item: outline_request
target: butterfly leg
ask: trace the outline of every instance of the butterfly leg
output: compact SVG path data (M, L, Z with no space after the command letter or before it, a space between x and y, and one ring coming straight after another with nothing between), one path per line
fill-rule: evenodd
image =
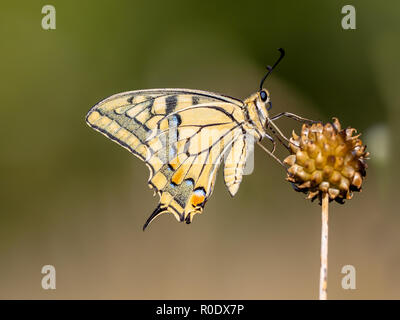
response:
M268 120L266 125L267 125L268 128L279 141L287 148L289 147L281 140L285 140L288 144L292 143L290 141L280 130L271 120Z
M286 168L282 161L275 156L274 153L276 149L276 142L274 138L266 133L265 132L265 137L272 142L272 150L268 150L264 145L260 143L260 141L257 142L260 147L274 159L281 165Z
M270 152L273 154L275 152L276 148L276 142L274 138L269 135L270 134L265 133L265 137L269 140L271 141L272 145L272 150Z
M267 153L275 160L281 165L285 168L287 167L282 163L283 162L279 159L269 150L262 144L259 141L257 142L260 147Z
M295 114L287 112L282 112L270 118L271 122L272 121L276 120L282 117L285 117L290 118L303 123L314 124L312 123L317 123L320 121L316 121L301 117Z

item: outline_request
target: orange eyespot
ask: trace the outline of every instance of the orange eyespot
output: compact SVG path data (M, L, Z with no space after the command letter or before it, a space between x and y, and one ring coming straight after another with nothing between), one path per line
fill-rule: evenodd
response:
M203 188L199 188L195 190L194 191L190 201L193 207L196 207L202 204L205 200L205 196L206 194L204 189Z

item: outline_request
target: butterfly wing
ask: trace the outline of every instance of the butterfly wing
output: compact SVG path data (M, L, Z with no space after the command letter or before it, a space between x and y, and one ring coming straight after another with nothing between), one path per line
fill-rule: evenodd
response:
M172 213L178 221L190 223L196 213L201 213L206 202L212 193L218 168L224 156L234 161L242 161L244 155L232 157L232 150L242 150L244 133L243 126L245 122L243 104L240 100L203 91L183 89L154 89L127 92L114 95L96 104L89 112L86 118L88 124L95 129L127 149L146 163L150 171L149 186L157 191L160 197L159 205L146 222L144 229L155 218L164 212ZM239 181L235 179L226 184L232 194L237 191ZM236 178L240 173L241 165L235 166L230 165L236 173ZM225 182L229 173L229 169L225 174Z

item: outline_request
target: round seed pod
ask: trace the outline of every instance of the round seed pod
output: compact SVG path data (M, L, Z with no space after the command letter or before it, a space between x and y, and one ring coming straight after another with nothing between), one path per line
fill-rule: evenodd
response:
M315 200L317 198L321 199L323 193L328 193L331 201L334 200L342 204L345 199L351 199L354 191L361 191L362 182L366 174L367 165L366 160L369 154L359 138L361 134L355 135L356 129L352 128L342 129L339 120L333 117L333 122L325 124L317 123L311 125L303 124L300 136L293 131L290 141L291 154L283 162L289 166L287 172L287 180L292 183L296 191L302 192L307 194L307 199Z

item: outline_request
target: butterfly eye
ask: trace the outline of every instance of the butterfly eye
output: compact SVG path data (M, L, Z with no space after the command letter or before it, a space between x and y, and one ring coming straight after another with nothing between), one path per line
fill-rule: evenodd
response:
M260 97L263 102L264 102L266 101L268 97L267 93L263 90L260 92Z

